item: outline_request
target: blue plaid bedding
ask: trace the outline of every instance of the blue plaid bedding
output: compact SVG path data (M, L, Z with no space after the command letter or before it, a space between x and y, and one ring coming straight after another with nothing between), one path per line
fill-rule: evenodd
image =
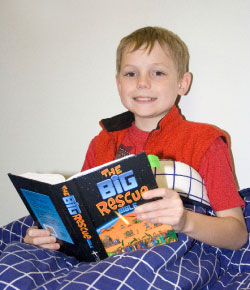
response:
M29 216L13 222L0 229L0 289L101 289L105 290L120 289L181 289L250 289L250 245L249 241L241 250L233 251L212 247L194 240L182 234L178 235L179 241L171 244L156 246L152 248L113 256L99 262L91 263L78 262L75 258L67 256L57 251L46 250L22 243L26 231L33 223L33 219ZM244 213L249 232L250 232L250 189L242 190L246 203ZM203 208L192 206L194 211L205 212Z

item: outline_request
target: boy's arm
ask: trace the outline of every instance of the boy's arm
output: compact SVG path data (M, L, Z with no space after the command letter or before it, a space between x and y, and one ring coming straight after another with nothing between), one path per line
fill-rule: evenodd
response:
M183 232L190 236L194 238L202 241L206 243L217 247L231 249L233 250L241 248L247 241L248 237L245 221L243 216L241 207L237 207L233 208L216 212L216 217L213 217L195 213L187 210L187 221L184 228L183 227Z
M244 207L245 205L244 201L239 195L233 172L232 164L230 155L228 147L224 141L220 138L217 138L207 151L202 161L201 165L199 169L199 173L204 180L208 196L211 206L215 212L237 207Z
M193 238L213 246L224 248L232 249L232 250L241 248L247 241L248 235L245 222L241 208L239 207L234 208L217 212L215 217L208 216L193 212L185 209L178 193L172 190L164 188L159 188L144 193L143 198L148 199L155 197L162 197L162 199L144 204L136 208L135 211L139 219L145 219L150 222L168 224L172 226L175 231L184 233Z

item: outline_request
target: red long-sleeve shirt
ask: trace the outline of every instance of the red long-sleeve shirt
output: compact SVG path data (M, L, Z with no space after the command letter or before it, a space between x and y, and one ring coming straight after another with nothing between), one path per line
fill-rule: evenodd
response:
M214 211L218 211L228 209L239 206L244 206L244 202L238 194L237 187L234 179L230 155L227 146L223 140L219 136L213 143L205 154L200 167L199 172L204 179L210 203ZM149 134L149 132L142 131L133 124L125 135L122 143L124 150L131 154L136 154L143 151ZM85 170L95 166L96 139L95 137L92 141L89 146L84 164L81 170Z

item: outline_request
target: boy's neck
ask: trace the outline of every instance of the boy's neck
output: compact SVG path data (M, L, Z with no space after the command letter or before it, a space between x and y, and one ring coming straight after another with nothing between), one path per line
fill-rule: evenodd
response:
M150 132L156 129L158 125L158 124L162 118L164 118L167 113L165 115L159 118L137 118L139 117L135 116L135 126L139 129L143 131Z

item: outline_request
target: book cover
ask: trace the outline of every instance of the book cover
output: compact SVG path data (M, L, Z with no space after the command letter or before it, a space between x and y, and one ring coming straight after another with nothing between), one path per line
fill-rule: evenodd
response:
M148 201L142 200L142 195L146 190L158 188L146 153L128 156L78 174L65 181L53 184L11 174L9 176L30 213L42 228L49 230L60 242L62 251L69 255L74 255L79 261L97 261L118 253L132 251L178 240L175 233L169 225L154 224L138 220L133 212L136 206Z
M95 243L100 249L97 256L92 241L96 232L92 224L87 215L86 210L78 208L81 205L76 202L72 202L77 190L74 182L63 182L53 185L43 182L20 176L9 174L11 180L29 212L40 228L48 230L52 236L56 237L61 246L59 250L70 256L74 256L80 261L94 261L105 258L107 256L99 239ZM66 200L68 196L70 200Z

